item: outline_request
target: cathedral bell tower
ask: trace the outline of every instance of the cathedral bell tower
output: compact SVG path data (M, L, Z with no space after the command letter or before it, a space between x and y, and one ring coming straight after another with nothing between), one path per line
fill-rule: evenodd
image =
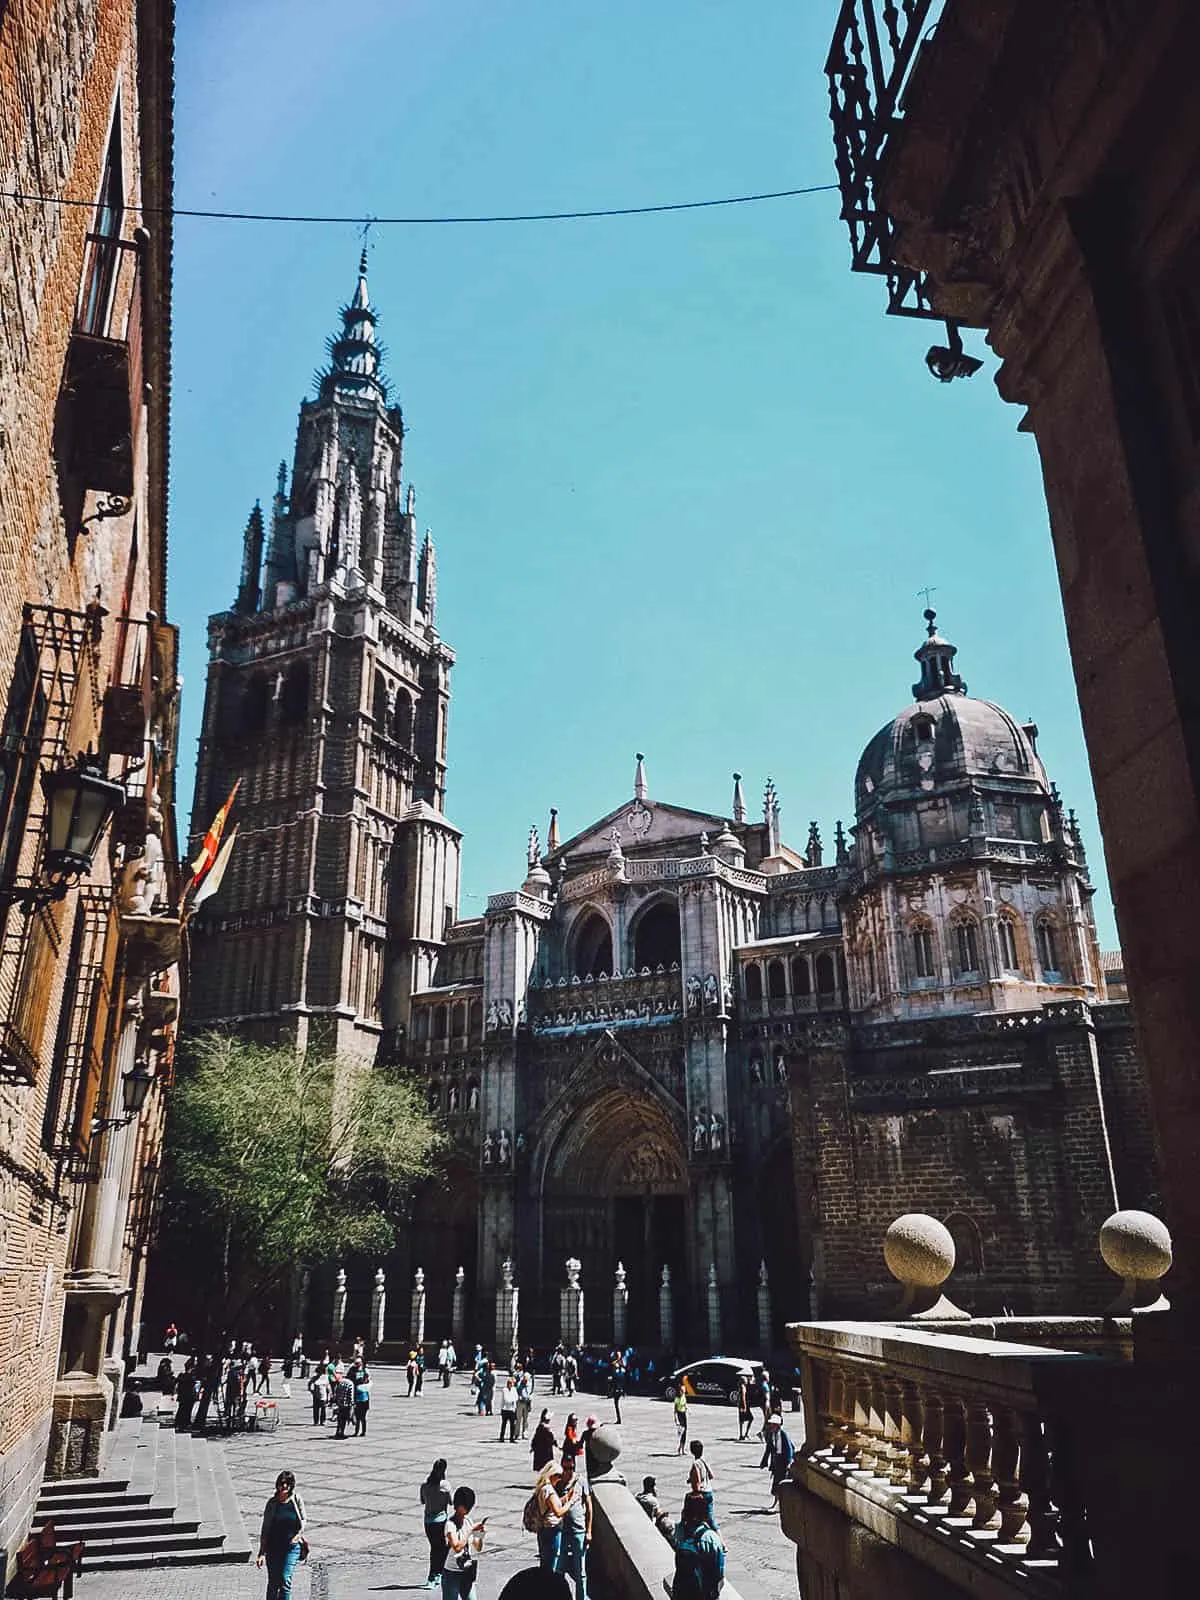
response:
M449 677L455 655L436 633L436 557L431 536L418 536L414 490L402 488L403 417L383 374L364 251L353 297L343 309L314 398L302 403L291 475L282 463L268 521L256 503L245 528L240 579L233 608L209 618L210 659L192 821L196 841L237 782L238 839L222 887L194 919L190 1026L235 1026L253 1034L387 1058L413 988L427 984L457 905L460 834L443 816Z

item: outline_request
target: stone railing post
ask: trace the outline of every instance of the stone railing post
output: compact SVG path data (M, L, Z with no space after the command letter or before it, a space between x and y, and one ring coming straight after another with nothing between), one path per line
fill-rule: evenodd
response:
M628 1323L628 1302L629 1296L626 1271L622 1263L618 1261L614 1275L613 1304L613 1342L615 1347L623 1350L626 1344Z
M993 1413L993 1441L992 1464L995 1480L997 1509L999 1520L998 1543L1008 1545L1028 1542L1030 1536L1027 1524L1029 1502L1019 1480L1018 1467L1021 1445L1020 1419L1010 1407L1000 1407Z
M384 1268L380 1266L375 1270L371 1304L369 1336L372 1352L383 1342L386 1305L386 1286Z
M992 1466L992 1433L991 1418L986 1406L980 1403L971 1403L967 1409L967 1462L972 1475L974 1490L975 1508L972 1524L974 1530L990 1530L999 1526Z
M495 1327L496 1353L499 1358L506 1358L516 1349L519 1336L519 1289L514 1282L514 1263L507 1256L501 1264L501 1280L496 1299L496 1322Z
M566 1261L567 1284L560 1294L560 1339L566 1349L581 1347L584 1342L584 1292L580 1283L581 1261L573 1257Z
M669 1351L674 1347L673 1306L670 1267L664 1263L662 1268L659 1289L659 1307L660 1341L663 1348Z
M936 1389L926 1389L923 1396L924 1428L924 1442L929 1464L927 1502L930 1506L939 1506L947 1499L948 1491L947 1461L944 1451L944 1410L942 1396Z
M944 1401L944 1435L949 1495L947 1514L952 1517L962 1517L972 1502L972 1482L967 1464L966 1421L963 1404L953 1396L945 1396Z
M413 1348L418 1349L423 1346L425 1339L425 1318L426 1300L425 1277L423 1269L419 1266L415 1269L411 1302L410 1339Z
M720 1350L722 1342L720 1290L715 1262L710 1262L707 1281L706 1302L708 1336L710 1348L715 1351Z
M452 1303L452 1339L457 1351L461 1351L465 1344L465 1269L460 1265L457 1269L455 1276Z
M332 1339L335 1345L342 1340L344 1333L347 1294L346 1271L344 1266L339 1266L337 1270L333 1300L332 1331Z
M764 1258L760 1264L756 1297L759 1347L765 1358L771 1350L773 1334L771 1297L766 1263Z

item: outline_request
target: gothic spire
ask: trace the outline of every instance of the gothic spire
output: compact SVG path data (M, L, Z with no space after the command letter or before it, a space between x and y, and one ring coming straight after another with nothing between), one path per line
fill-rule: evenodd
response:
M733 821L737 823L744 823L746 819L746 811L744 794L742 784L742 775L736 771L733 775L734 788L733 793L733 806L732 813Z
M252 614L258 610L260 591L260 574L262 565L264 536L264 520L260 504L257 500L250 514L243 538L243 559L235 610L241 613Z
M430 531L426 529L419 560L417 605L428 624L433 625L436 609L437 585L436 555L435 548Z
M780 809L777 792L772 779L768 778L765 785L763 811L767 837L766 855L773 856L777 854L779 847L779 823Z
M547 837L547 853L553 853L558 849L560 840L559 836L558 813L557 808L551 808L549 825Z
M644 755L638 751L636 755L636 761L634 791L636 800L644 802L648 799L648 788L644 763Z
M328 341L329 367L321 376L321 398L337 393L374 397L386 403L388 389L379 367L384 349L376 340L377 315L370 302L367 280L367 255L364 247L360 260L358 279L351 301L341 309L342 330Z
M921 679L912 687L913 697L919 701L939 698L947 694L965 694L968 686L954 669L954 659L957 653L957 648L938 634L935 627L936 613L933 609L926 609L924 615L927 625L927 638L913 655L921 667Z

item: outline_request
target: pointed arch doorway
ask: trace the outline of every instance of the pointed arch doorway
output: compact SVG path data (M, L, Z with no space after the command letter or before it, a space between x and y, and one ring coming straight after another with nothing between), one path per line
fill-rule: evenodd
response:
M659 1284L663 1265L670 1267L676 1306L682 1307L686 1299L689 1217L687 1163L680 1122L654 1094L621 1085L602 1090L576 1110L563 1116L551 1140L543 1170L540 1200L541 1278L545 1295L554 1296L563 1280L563 1264L570 1255L582 1261L588 1341L612 1339L614 1274L619 1260L626 1269L629 1341L648 1348L659 1344Z

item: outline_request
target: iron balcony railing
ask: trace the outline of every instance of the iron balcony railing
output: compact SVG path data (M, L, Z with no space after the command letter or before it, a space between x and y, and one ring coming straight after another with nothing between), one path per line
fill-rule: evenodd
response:
M895 259L893 225L879 193L881 163L888 139L902 115L904 92L923 44L931 36L946 0L843 0L826 64L842 215L850 231L853 270L885 276L888 284L888 311L892 314L939 319L931 303L926 276Z

